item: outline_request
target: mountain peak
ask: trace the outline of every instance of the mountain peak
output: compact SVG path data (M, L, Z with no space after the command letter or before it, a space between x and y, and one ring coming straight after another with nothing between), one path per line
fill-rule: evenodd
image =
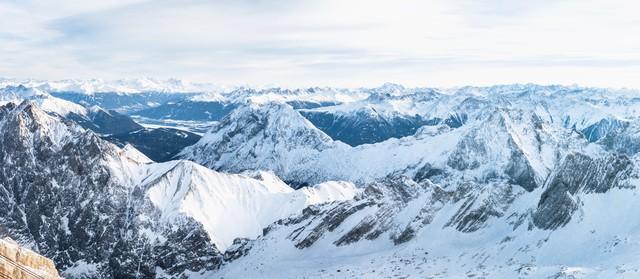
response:
M292 173L299 165L309 161L308 156L333 147L346 145L339 142L335 142L323 132L318 129L290 106L282 103L270 103L263 105L249 104L237 109L212 127L195 145L185 148L177 157L195 161L214 169L219 169L223 167L225 171L240 172L247 170L270 170L287 180L298 180L299 176L307 176L312 174Z
M186 215L202 223L216 247L224 252L236 238L254 238L262 234L262 229L277 220L293 214L299 214L303 208L311 204L352 198L356 191L353 186L341 184L322 185L308 189L303 189L295 191L275 176L267 173L259 173L260 180L243 175L222 173L211 170L189 161L180 160L161 164L159 177L151 179L147 185L149 198L162 212L162 218L167 222L172 223ZM164 167L169 165L170 169L166 172ZM231 211L235 214L226 214Z

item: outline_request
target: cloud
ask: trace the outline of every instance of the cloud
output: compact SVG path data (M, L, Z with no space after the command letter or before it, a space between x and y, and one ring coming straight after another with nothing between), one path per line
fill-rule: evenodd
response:
M640 81L628 77L639 74L640 40L637 36L640 25L634 13L635 1L615 2L600 0L529 1L413 0L395 2L378 0L362 1L317 0L313 1L274 0L208 1L191 0L183 1L102 1L97 5L92 1L17 1L0 3L0 75L13 77L60 78L116 78L149 76L161 78L175 77L227 84L279 84L287 86L328 85L366 86L392 81L416 85L457 85L502 82L582 83L587 85L640 87Z

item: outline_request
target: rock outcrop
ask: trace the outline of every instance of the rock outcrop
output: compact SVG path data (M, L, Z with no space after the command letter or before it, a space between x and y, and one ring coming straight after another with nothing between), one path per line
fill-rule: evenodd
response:
M60 278L53 261L33 251L23 247L20 247L16 242L9 238L0 239L0 278L23 279L56 279Z

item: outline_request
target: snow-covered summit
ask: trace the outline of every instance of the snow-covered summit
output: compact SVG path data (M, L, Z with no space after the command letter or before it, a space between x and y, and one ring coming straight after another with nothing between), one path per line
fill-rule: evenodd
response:
M586 148L588 142L573 130L550 124L550 114L510 108L492 108L477 114L477 119L470 119L468 123L458 128L439 129L437 133L427 133L425 129L415 135L376 143L351 147L329 138L295 111L283 104L271 104L263 106L253 105L238 109L217 124L197 143L180 154L181 158L189 159L215 169L237 172L249 169L271 170L286 180L302 184L308 183L313 184L329 180L345 180L360 184L364 184L394 173L403 173L415 176L421 169L428 168L452 178L473 178L483 180L498 176L508 177L513 180L530 183L522 186L530 191L539 185L567 151Z
M235 110L222 120L214 125L196 144L183 150L178 156L192 160L214 169L222 169L232 172L240 172L246 170L271 170L287 180L299 176L313 176L313 173L299 173L300 166L307 165L323 150L334 148L343 148L347 146L339 142L335 142L328 136L318 129L287 104L279 103L270 103L265 105L255 104L248 104Z
M327 183L308 188L294 190L275 176L263 173L256 179L241 175L219 173L187 161L175 161L164 164L172 164L171 169L153 180L147 185L149 198L162 211L162 218L167 221L171 221L183 214L193 218L202 224L217 248L223 251L233 244L235 238L254 238L262 234L262 229L277 220L301 213L304 208L312 204L317 204L331 201L351 199L356 194L356 189L353 184L343 183Z
M62 116L65 116L71 113L74 113L84 115L88 112L85 108L79 105L62 99L56 98L41 89L31 87L27 87L23 85L16 86L7 86L3 88L0 88L0 106L9 102L18 104L25 100L30 100L37 103L39 107L47 111L56 113Z
M179 93L188 93L211 92L220 90L221 88L210 83L200 83L177 79L168 79L164 80L151 78L131 78L133 79L110 80L97 79L81 80L72 79L51 81L41 80L29 80L7 79L0 81L0 87L21 85L36 88L50 92L74 92L90 94L98 92L129 93L154 92Z

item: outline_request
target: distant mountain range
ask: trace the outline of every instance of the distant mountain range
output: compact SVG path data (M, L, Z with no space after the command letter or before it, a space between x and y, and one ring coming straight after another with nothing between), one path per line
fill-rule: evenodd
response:
M640 276L635 254L640 245L635 212L639 210L640 95L638 91L526 84L452 88L408 88L390 83L377 88L340 89L328 88L285 89L279 88L257 89L242 87L227 90L182 82L113 82L81 81L47 82L0 80L0 210L0 238L7 236L53 260L64 278L387 278L611 278Z

